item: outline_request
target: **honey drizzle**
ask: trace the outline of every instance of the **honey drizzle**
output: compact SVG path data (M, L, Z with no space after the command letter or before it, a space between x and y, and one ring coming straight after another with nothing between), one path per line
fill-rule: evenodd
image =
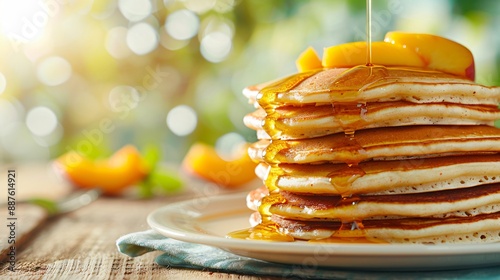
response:
M345 133L352 135L357 129L365 124L364 120L367 112L367 107L366 103L332 103L332 112L338 125L342 128Z
M265 110L267 114L272 116L277 105L276 100L278 94L289 91L306 79L312 76L322 70L315 70L317 71L312 71L300 73L284 78L266 87L259 92L257 96L257 101L261 107Z
M352 195L351 187L354 182L359 178L366 174L364 170L357 165L347 165L346 167L336 171L330 172L327 176L332 187L338 192L341 197L348 197Z
M286 242L290 242L294 241L294 238L284 233L280 232L276 224L268 217L262 217L262 221L254 227L246 229L235 231L228 234L227 233L227 237L233 238L254 240L275 241Z
M279 115L276 111L278 104L276 100L279 93L288 92L299 84L303 81L317 73L322 70L316 70L307 72L299 73L282 79L262 89L257 95L256 99L259 104L266 112L266 117L263 121L262 126L265 131L271 136L276 136L279 132L279 128L276 128L276 121Z
M286 199L280 195L276 183L285 172L276 167L279 162L275 157L281 150L288 149L289 145L284 141L275 141L274 145L269 145L264 154L266 162L275 164L270 168L268 176L264 182L270 191L269 195L263 198L259 210L262 220L258 225L252 228L230 233L227 237L236 238L279 241L294 241L294 238L281 232L278 227L271 219L270 206L279 203L285 203ZM382 66L373 66L372 61L371 34L371 0L366 0L367 38L367 44L366 65L355 66L340 75L332 85L331 90L341 94L345 100L354 100L367 89L378 84L389 76L386 68ZM276 126L277 115L275 110L279 103L276 100L279 93L288 92L303 81L321 70L304 73L300 73L281 80L261 90L257 97L258 104L265 110L267 115L263 125L264 130L271 136L279 135L279 130ZM332 103L332 111L338 124L343 130L347 141L346 145L351 152L362 153L363 149L356 140L355 131L363 126L363 120L367 110L366 103L356 103ZM332 186L339 194L341 198L335 207L356 207L361 200L360 196L352 193L351 186L359 178L365 175L365 171L359 167L357 160L346 160L346 167L342 169L332 172L327 175ZM311 240L308 242L328 242L343 243L347 242L366 243L380 242L367 236L362 220L354 218L342 220L339 227L330 237L316 240ZM361 89L358 85L364 85Z
M371 0L366 0L366 30L367 34L366 39L368 48L367 49L367 59L366 66L373 66L372 61L372 49L371 45L372 41L371 34L372 25L371 14L372 9Z
M278 203L283 203L287 201L278 193L271 193L262 199L262 203L259 207L259 211L261 218L261 222L257 225L251 228L241 230L232 232L226 235L231 238L258 240L273 241L290 242L294 241L294 238L286 234L281 232L278 227L271 219L271 214L269 210L271 206Z
M275 164L273 165L272 165L264 181L265 185L271 194L272 193L278 191L277 183L281 176L285 175L285 172Z

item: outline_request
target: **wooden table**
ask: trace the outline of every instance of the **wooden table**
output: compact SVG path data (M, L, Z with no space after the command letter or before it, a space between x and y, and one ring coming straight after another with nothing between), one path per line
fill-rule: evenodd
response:
M0 273L0 279L10 278L15 279L204 279L263 279L256 277L161 267L154 263L154 258L161 253L153 252L134 258L130 258L118 252L115 243L120 236L133 232L147 230L146 216L152 211L166 204L196 196L196 191L188 187L183 193L174 196L160 197L148 200L141 200L126 198L110 198L102 197L93 203L73 212L50 218L42 209L32 205L17 205L16 210L17 223L16 244L20 246L16 251L15 272L8 271L9 264L5 254L9 252L7 244L9 230L4 230L7 226L2 226L0 239L3 261ZM0 201L7 201L7 169L12 168L16 170L17 179L16 200L35 195L55 198L64 196L71 190L62 179L56 176L46 164L0 167ZM8 221L7 209L3 207L0 214L2 222Z

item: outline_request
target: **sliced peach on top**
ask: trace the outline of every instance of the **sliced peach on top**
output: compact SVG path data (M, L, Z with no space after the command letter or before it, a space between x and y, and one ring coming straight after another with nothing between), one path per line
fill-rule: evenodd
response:
M448 73L461 76L471 80L475 80L475 69L473 56L469 49L462 45L453 41L436 35L399 32L390 32L386 34L384 41L394 45L399 45L420 55L424 61L426 67Z
M307 49L300 54L296 61L296 65L298 70L298 72L304 72L316 69L318 69L322 68L322 63L317 53L312 47L308 47Z
M189 150L184 159L182 164L185 170L186 170L193 174L224 187L237 187L249 182L256 178L255 170L257 163L253 162L248 155L244 147L233 155L236 158L232 160L226 160L220 157L214 147L201 143L195 143Z
M367 42L353 42L329 47L324 49L322 64L324 68L345 67L349 67L367 64ZM383 42L372 42L372 64L390 66L399 66L424 67L425 63L418 54L413 51L397 45L390 44Z

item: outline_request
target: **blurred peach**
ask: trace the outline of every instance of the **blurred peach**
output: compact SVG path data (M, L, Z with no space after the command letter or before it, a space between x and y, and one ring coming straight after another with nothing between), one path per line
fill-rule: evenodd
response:
M256 163L252 161L246 152L246 149L242 149L236 156L234 160L227 161L220 157L217 153L214 147L200 143L195 143L189 150L184 159L182 165L184 169L193 174L224 187L234 188L245 184L256 178L255 171Z
M116 152L110 157L106 159L91 160L74 151L70 151L55 160L55 166L60 169L70 182L76 187L85 189L96 188L100 188L105 195L118 195L125 189L137 183L147 176L150 170L149 166L145 163L137 149L131 145L127 145Z

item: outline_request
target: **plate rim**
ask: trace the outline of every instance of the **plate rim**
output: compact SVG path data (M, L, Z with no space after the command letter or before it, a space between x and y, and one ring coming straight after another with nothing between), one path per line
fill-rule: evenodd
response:
M463 255L492 254L500 254L500 243L470 244L448 244L444 245L440 244L431 245L415 244L372 244L332 243L310 243L298 241L296 242L275 242L255 240L234 239L197 232L187 232L175 227L162 225L157 219L157 215L172 214L180 214L180 210L191 210L183 216L193 219L191 222L196 222L195 217L203 217L203 213L191 208L185 209L201 198L194 198L177 202L160 207L149 213L146 220L149 226L154 230L164 236L186 242L208 245L233 252L233 250L251 250L261 252L275 252L279 250L284 253L303 254L309 254L317 252L319 246L327 251L328 255L337 256L363 256L367 257L382 256L404 257L413 256L417 257L430 256L454 256L458 254ZM223 205L222 202L241 200L241 210L246 209L245 198L248 192L241 192L239 193L229 194L205 197L207 204ZM229 211L220 207L219 212Z

